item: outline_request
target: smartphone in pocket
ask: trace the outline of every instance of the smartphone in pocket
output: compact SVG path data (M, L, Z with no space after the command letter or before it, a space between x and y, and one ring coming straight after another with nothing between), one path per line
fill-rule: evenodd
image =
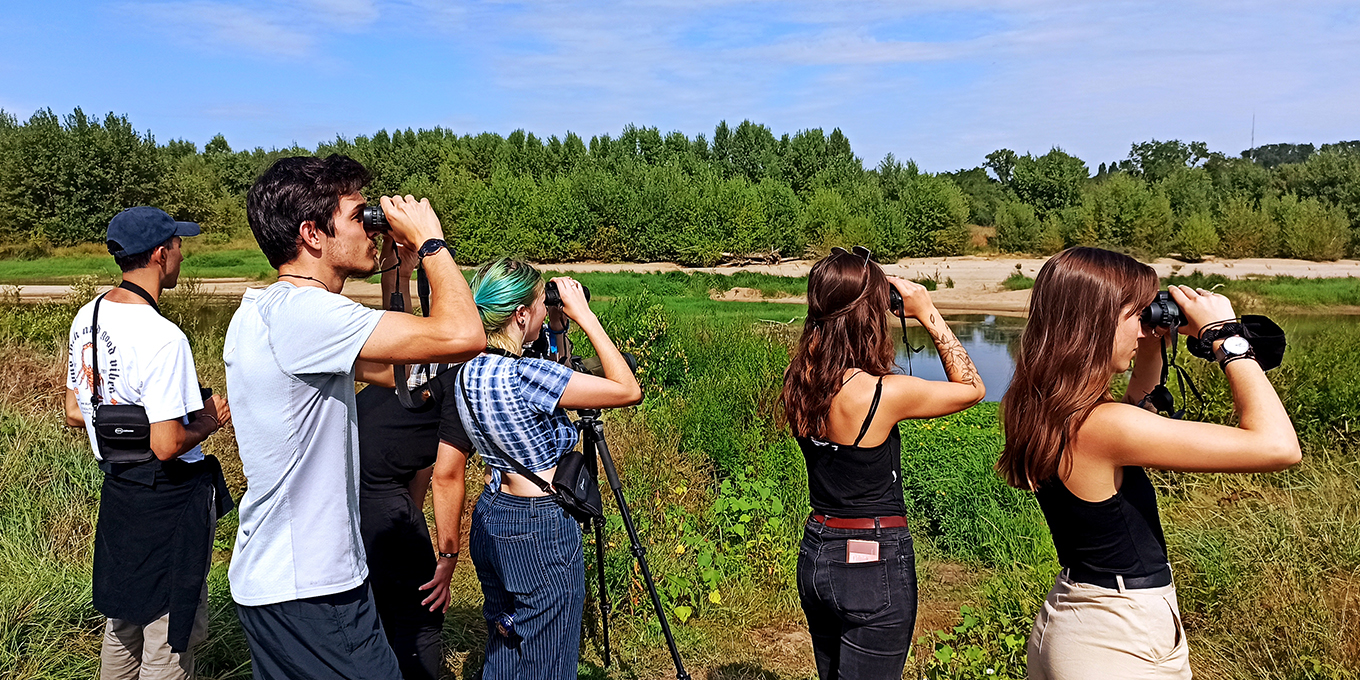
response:
M851 539L846 543L846 563L856 563L875 562L879 560L879 550L880 544L876 541L870 541Z

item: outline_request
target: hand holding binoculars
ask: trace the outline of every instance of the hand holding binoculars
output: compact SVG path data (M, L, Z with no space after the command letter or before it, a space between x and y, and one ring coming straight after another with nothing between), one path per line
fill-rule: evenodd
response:
M558 286L556 281L550 281L545 284L545 305L549 307L560 307L563 305ZM583 284L581 284L582 291L587 302L590 302L590 290Z

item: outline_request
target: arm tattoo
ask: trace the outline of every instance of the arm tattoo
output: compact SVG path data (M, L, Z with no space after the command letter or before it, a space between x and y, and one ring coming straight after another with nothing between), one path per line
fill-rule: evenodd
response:
M951 330L942 322L936 325L932 314L931 323L927 328L935 344L943 365L946 375L951 382L980 386L982 382L975 366L966 351Z

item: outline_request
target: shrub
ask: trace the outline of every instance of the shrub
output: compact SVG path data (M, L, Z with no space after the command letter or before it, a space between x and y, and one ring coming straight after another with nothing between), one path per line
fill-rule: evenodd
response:
M1273 204L1273 216L1279 229L1283 254L1289 257L1312 260L1335 260L1345 255L1351 236L1348 221L1343 210L1336 206L1329 207L1322 204L1315 198L1298 199L1294 194L1288 194Z
M1017 270L1013 272L1002 282L1002 286L1008 290L1028 290L1033 288L1034 284L1034 279Z
M1219 237L1210 214L1200 212L1190 215L1182 221L1177 239L1177 247L1182 257L1189 260L1201 260L1206 255L1213 254L1219 245Z
M1278 228L1268 215L1254 207L1246 197L1236 196L1225 202L1219 222L1220 247L1219 255L1230 258L1265 257L1274 256L1278 251Z
M1165 196L1153 191L1143 180L1121 173L1110 177L1087 192L1082 201L1084 225L1082 243L1117 248L1128 248L1153 256L1164 255L1172 242L1174 223L1169 201Z
M995 215L996 241L997 247L1004 252L1035 252L1040 250L1041 226L1032 206L1017 202L1007 202L998 208Z

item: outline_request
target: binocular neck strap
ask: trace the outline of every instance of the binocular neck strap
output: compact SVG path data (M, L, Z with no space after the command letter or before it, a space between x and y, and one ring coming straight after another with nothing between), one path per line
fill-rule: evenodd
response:
M419 396L412 394L409 385L410 367L406 364L393 364L393 372L396 395L401 406L409 411L422 412L433 406L432 395L428 388L420 390ZM421 307L422 315L428 317L430 313L430 288L423 265L417 267L417 284ZM394 290L389 298L388 311L406 312L405 296L398 290Z
M905 315L898 316L901 326L903 345L907 349L908 369L908 375L913 375L912 362L912 356L924 350L925 346L918 347L914 347L909 340L907 334L907 328Z
M1171 418L1180 419L1185 413L1184 405L1187 401L1186 389L1188 384L1189 391L1203 408L1204 399L1185 369L1176 362L1177 357L1179 324L1173 322L1168 328L1168 333L1160 341L1162 361L1159 383L1138 405L1143 406L1151 400L1153 404L1162 410L1153 395L1160 392L1167 403L1166 413ZM1174 408L1174 401L1167 386L1172 369L1176 371L1181 402L1183 406L1179 411ZM1172 346L1168 353L1168 340Z

